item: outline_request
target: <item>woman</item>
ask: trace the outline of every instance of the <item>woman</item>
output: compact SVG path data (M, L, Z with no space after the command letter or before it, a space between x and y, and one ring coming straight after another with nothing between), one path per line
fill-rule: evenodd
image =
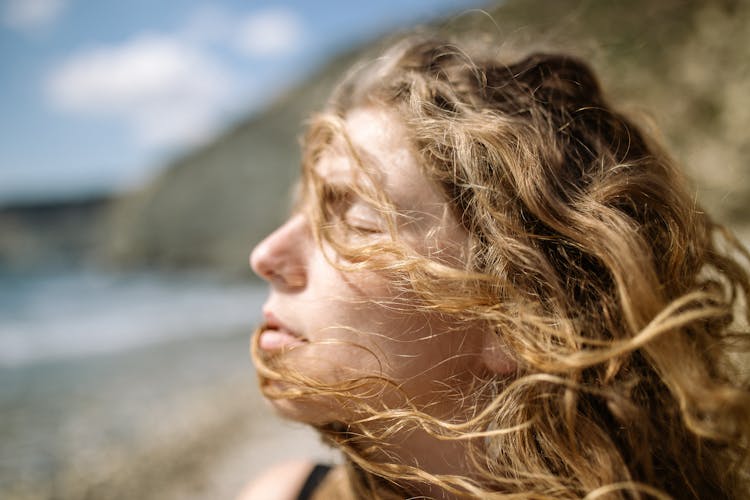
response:
M750 392L740 353L748 342L748 252L698 208L677 167L649 134L609 105L588 65L567 55L537 53L503 61L494 54L471 54L452 43L422 38L405 40L343 82L323 113L312 120L304 144L302 176L295 208L288 221L256 247L250 259L254 271L272 285L261 328L253 339L253 353L264 393L283 416L315 426L327 442L342 450L346 463L302 488L317 498L739 498L748 494L747 454L750 434ZM291 464L272 470L251 488L257 498L295 498L312 465Z

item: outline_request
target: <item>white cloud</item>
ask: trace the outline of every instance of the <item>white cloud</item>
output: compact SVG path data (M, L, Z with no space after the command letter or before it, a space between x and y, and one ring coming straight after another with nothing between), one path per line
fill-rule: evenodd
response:
M6 0L3 10L3 20L4 24L12 28L22 30L33 30L48 25L54 21L61 13L66 4L66 0Z
M249 15L239 23L236 35L237 48L246 55L267 57L287 53L293 51L302 43L303 35L303 24L297 13L289 9L283 8L273 8L256 12Z
M197 48L177 38L160 35L141 35L121 45L96 48L75 55L55 69L48 80L46 89L49 97L58 108L72 112L119 118L130 125L137 139L145 146L168 147L194 145L205 139L214 131L219 116L233 97L234 83L231 75L214 60Z
M238 15L216 5L208 5L194 10L180 29L170 34L141 34L120 44L92 48L78 52L52 70L46 82L47 96L55 107L72 113L111 118L125 122L131 129L140 146L153 147L183 147L199 144L214 133L221 118L228 115L230 105L236 105L241 97L244 110L251 108L252 96L247 68L224 66L219 60L230 61L232 53L253 57L283 56L299 48L303 42L303 24L298 14L288 8L271 8ZM62 2L70 0L46 0Z

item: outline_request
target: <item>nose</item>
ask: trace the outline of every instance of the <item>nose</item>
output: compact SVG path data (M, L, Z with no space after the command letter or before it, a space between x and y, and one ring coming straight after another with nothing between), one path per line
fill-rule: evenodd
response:
M255 273L275 287L291 290L305 288L307 281L307 256L308 248L311 238L307 220L301 213L293 216L257 245L250 254L250 265Z

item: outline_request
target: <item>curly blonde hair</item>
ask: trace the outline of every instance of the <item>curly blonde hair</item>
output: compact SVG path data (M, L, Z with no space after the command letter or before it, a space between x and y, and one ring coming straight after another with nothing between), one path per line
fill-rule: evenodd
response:
M388 273L389 279L418 297L412 307L482 324L496 335L518 366L513 375L478 381L471 396L475 410L465 419L439 419L415 407L377 408L367 399L355 397L356 381L335 388L273 366L255 351L261 376L291 381L286 391L269 397L300 397L319 394L360 401L360 419L321 426L322 435L347 455L352 483L360 496L370 498L405 497L411 482L433 484L450 493L471 498L739 498L749 493L747 468L750 439L750 391L744 353L748 346L750 282L747 270L750 254L727 230L712 221L696 203L681 172L652 136L608 103L593 72L584 61L564 54L536 53L510 59L470 51L448 41L417 36L396 44L375 62L350 74L337 89L326 110L312 122L304 146L302 198L316 201L311 218L315 236L342 255L345 269L364 266ZM341 239L335 229L330 200L311 166L334 138L347 135L340 124L348 110L373 105L394 111L406 126L425 173L442 189L448 207L470 236L469 255L462 269L413 254L399 242L394 226L389 244L353 245ZM437 475L370 453L390 431L417 427L440 439L466 441L472 476ZM386 213L393 210L388 200L375 190L365 194Z

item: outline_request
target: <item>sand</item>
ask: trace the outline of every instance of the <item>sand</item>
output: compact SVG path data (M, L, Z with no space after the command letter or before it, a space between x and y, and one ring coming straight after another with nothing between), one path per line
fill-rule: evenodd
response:
M327 461L335 460L335 454L321 445L313 432L302 426L280 420L260 396L247 351L248 332L237 332L160 344L124 353L0 369L0 497L4 499L233 499L247 481L267 466L286 459L306 457Z

